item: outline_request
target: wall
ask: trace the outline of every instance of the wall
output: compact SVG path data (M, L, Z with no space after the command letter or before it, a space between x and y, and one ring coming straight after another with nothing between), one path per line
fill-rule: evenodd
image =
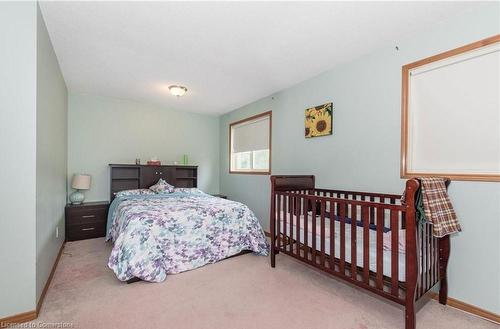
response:
M183 154L188 154L190 162L199 164L198 187L207 192L214 193L219 192L219 121L217 117L176 111L156 106L131 101L84 94L70 93L69 98L68 182L70 184L72 174L80 172L92 174L92 185L90 190L85 192L87 201L109 200L109 174L108 163L133 163L137 157L144 163L154 155L166 165L180 160Z
M228 174L228 123L269 110L273 111L272 174L315 174L320 187L396 193L402 192L405 183L399 177L401 66L428 56L500 33L499 3L480 4L475 9L450 18L416 35L408 36L406 40L398 43L400 50L395 50L396 41L367 56L355 60L307 81L243 107L221 117L220 132L220 180L221 192L226 194L232 199L246 203L262 221L264 228L268 230L269 194L269 176L259 176ZM500 291L500 184L484 182L452 182L449 192L463 227L463 232L452 238L452 252L449 267L449 288L450 296L493 312L500 313L499 295ZM309 107L329 102L334 102L334 135L306 140L303 135L304 110Z
M2 210L0 214L0 318L35 309L35 246L36 150L36 2L1 2L0 7L0 42L2 46L0 54L0 206Z
M37 84L36 143L37 147L36 154L36 297L38 301L52 268L60 248L64 240L64 209L66 201L67 155L67 89L43 19L38 8L37 13ZM60 235L56 236L56 226Z

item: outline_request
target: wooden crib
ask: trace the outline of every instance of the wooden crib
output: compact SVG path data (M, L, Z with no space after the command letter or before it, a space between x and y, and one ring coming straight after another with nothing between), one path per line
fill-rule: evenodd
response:
M405 310L405 329L415 329L415 302L440 281L439 302L446 305L447 295L446 272L450 248L449 236L442 238L433 238L431 225L416 223L415 198L419 185L418 179L411 179L406 182L405 201L401 201L401 195L333 190L315 188L315 176L271 176L271 201L270 220L271 242L271 266L275 268L276 260L275 255L281 252L336 277L340 278L404 306ZM404 244L400 245L399 234L405 233ZM384 249L384 236L387 241Z

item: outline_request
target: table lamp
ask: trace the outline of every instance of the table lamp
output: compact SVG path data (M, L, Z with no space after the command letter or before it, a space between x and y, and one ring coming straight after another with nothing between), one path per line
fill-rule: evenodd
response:
M90 187L91 180L91 176L86 174L75 174L72 179L72 183L71 185L73 189L76 189L76 191L72 193L69 197L71 204L81 204L84 200L84 194L79 190L88 190Z

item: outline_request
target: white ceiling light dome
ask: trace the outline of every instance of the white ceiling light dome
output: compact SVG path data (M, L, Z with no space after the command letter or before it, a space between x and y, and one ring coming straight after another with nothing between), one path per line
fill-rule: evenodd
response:
M168 87L168 88L171 94L175 96L180 97L186 94L187 90L187 88L183 86L177 85L172 85Z

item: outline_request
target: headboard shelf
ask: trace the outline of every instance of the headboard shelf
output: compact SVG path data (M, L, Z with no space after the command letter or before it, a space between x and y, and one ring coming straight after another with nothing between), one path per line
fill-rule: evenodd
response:
M130 189L148 188L162 178L175 187L197 187L197 166L193 165L162 165L158 166L126 164L109 164L110 170L110 200L113 200L117 192Z
M109 164L110 167L130 167L134 168L141 167L165 167L184 168L198 168L198 166L196 165L182 165L178 164L178 165L173 164L163 165L150 165L138 164L140 165L134 164Z

